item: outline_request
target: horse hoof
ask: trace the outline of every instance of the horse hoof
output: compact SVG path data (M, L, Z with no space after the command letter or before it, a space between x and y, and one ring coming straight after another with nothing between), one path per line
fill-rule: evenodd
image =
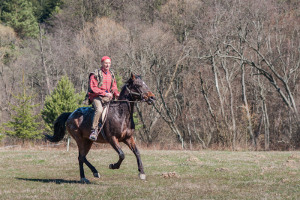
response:
M141 174L140 172L139 177L141 180L146 180L146 175L145 174Z
M83 184L90 184L90 181L89 180L85 178L81 178L80 182Z
M95 173L93 174L95 178L100 178L100 174L99 173Z
M113 166L113 164L110 164L109 167L109 169L114 169Z

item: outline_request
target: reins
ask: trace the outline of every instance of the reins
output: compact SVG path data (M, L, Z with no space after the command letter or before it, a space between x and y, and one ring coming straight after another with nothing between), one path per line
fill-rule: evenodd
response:
M128 85L125 86L127 91L128 91L130 96L132 97L132 95L136 95L140 97L141 97L141 100L134 101L126 100L113 100L110 102L129 102L130 103L135 102L139 103L137 102L142 102L142 93L140 92L138 88L135 87L135 89L139 91L139 93L131 91L127 86Z
M140 102L142 101L137 101L123 100L113 100L110 102L130 102L128 103L135 102Z
M142 100L142 91L141 93L137 87L134 88L138 91L139 91L139 93L135 92L132 92L127 86L126 84L126 90L130 93L128 94L132 96L132 94L135 95L140 96Z

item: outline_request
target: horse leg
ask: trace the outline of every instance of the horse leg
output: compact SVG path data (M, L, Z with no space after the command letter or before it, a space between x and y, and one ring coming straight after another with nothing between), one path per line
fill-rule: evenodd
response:
M144 172L143 165L141 160L139 151L137 147L136 146L133 136L130 137L130 138L125 141L125 143L132 151L136 157L137 161L138 168L139 174L140 179L145 180L146 178L146 176Z
M111 169L119 169L121 164L125 157L125 155L121 149L120 145L118 141L115 136L112 136L109 142L110 142L111 145L115 150L118 154L119 155L119 159L117 163L113 164L110 164L109 167Z
M85 178L85 175L83 166L84 162L90 169L93 173L94 177L99 178L100 178L100 175L94 166L86 159L86 155L87 155L91 147L93 142L87 139L83 139L82 137L81 142L77 142L79 150L79 154L78 159L79 163L80 175L82 184L83 183L90 183L88 179Z

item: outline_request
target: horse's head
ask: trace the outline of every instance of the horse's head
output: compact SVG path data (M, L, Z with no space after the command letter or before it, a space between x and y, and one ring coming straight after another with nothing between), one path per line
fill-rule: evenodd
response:
M148 103L150 106L155 100L155 95L150 91L148 87L145 83L141 78L142 77L138 76L131 74L131 78L127 81L126 88L129 94L134 101L144 101Z

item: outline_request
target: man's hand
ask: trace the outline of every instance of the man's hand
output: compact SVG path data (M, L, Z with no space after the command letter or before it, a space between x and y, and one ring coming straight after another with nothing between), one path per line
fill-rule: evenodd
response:
M110 98L111 100L113 96L112 93L106 93L105 96Z
M116 99L118 99L120 95L118 94L116 94L114 95Z

